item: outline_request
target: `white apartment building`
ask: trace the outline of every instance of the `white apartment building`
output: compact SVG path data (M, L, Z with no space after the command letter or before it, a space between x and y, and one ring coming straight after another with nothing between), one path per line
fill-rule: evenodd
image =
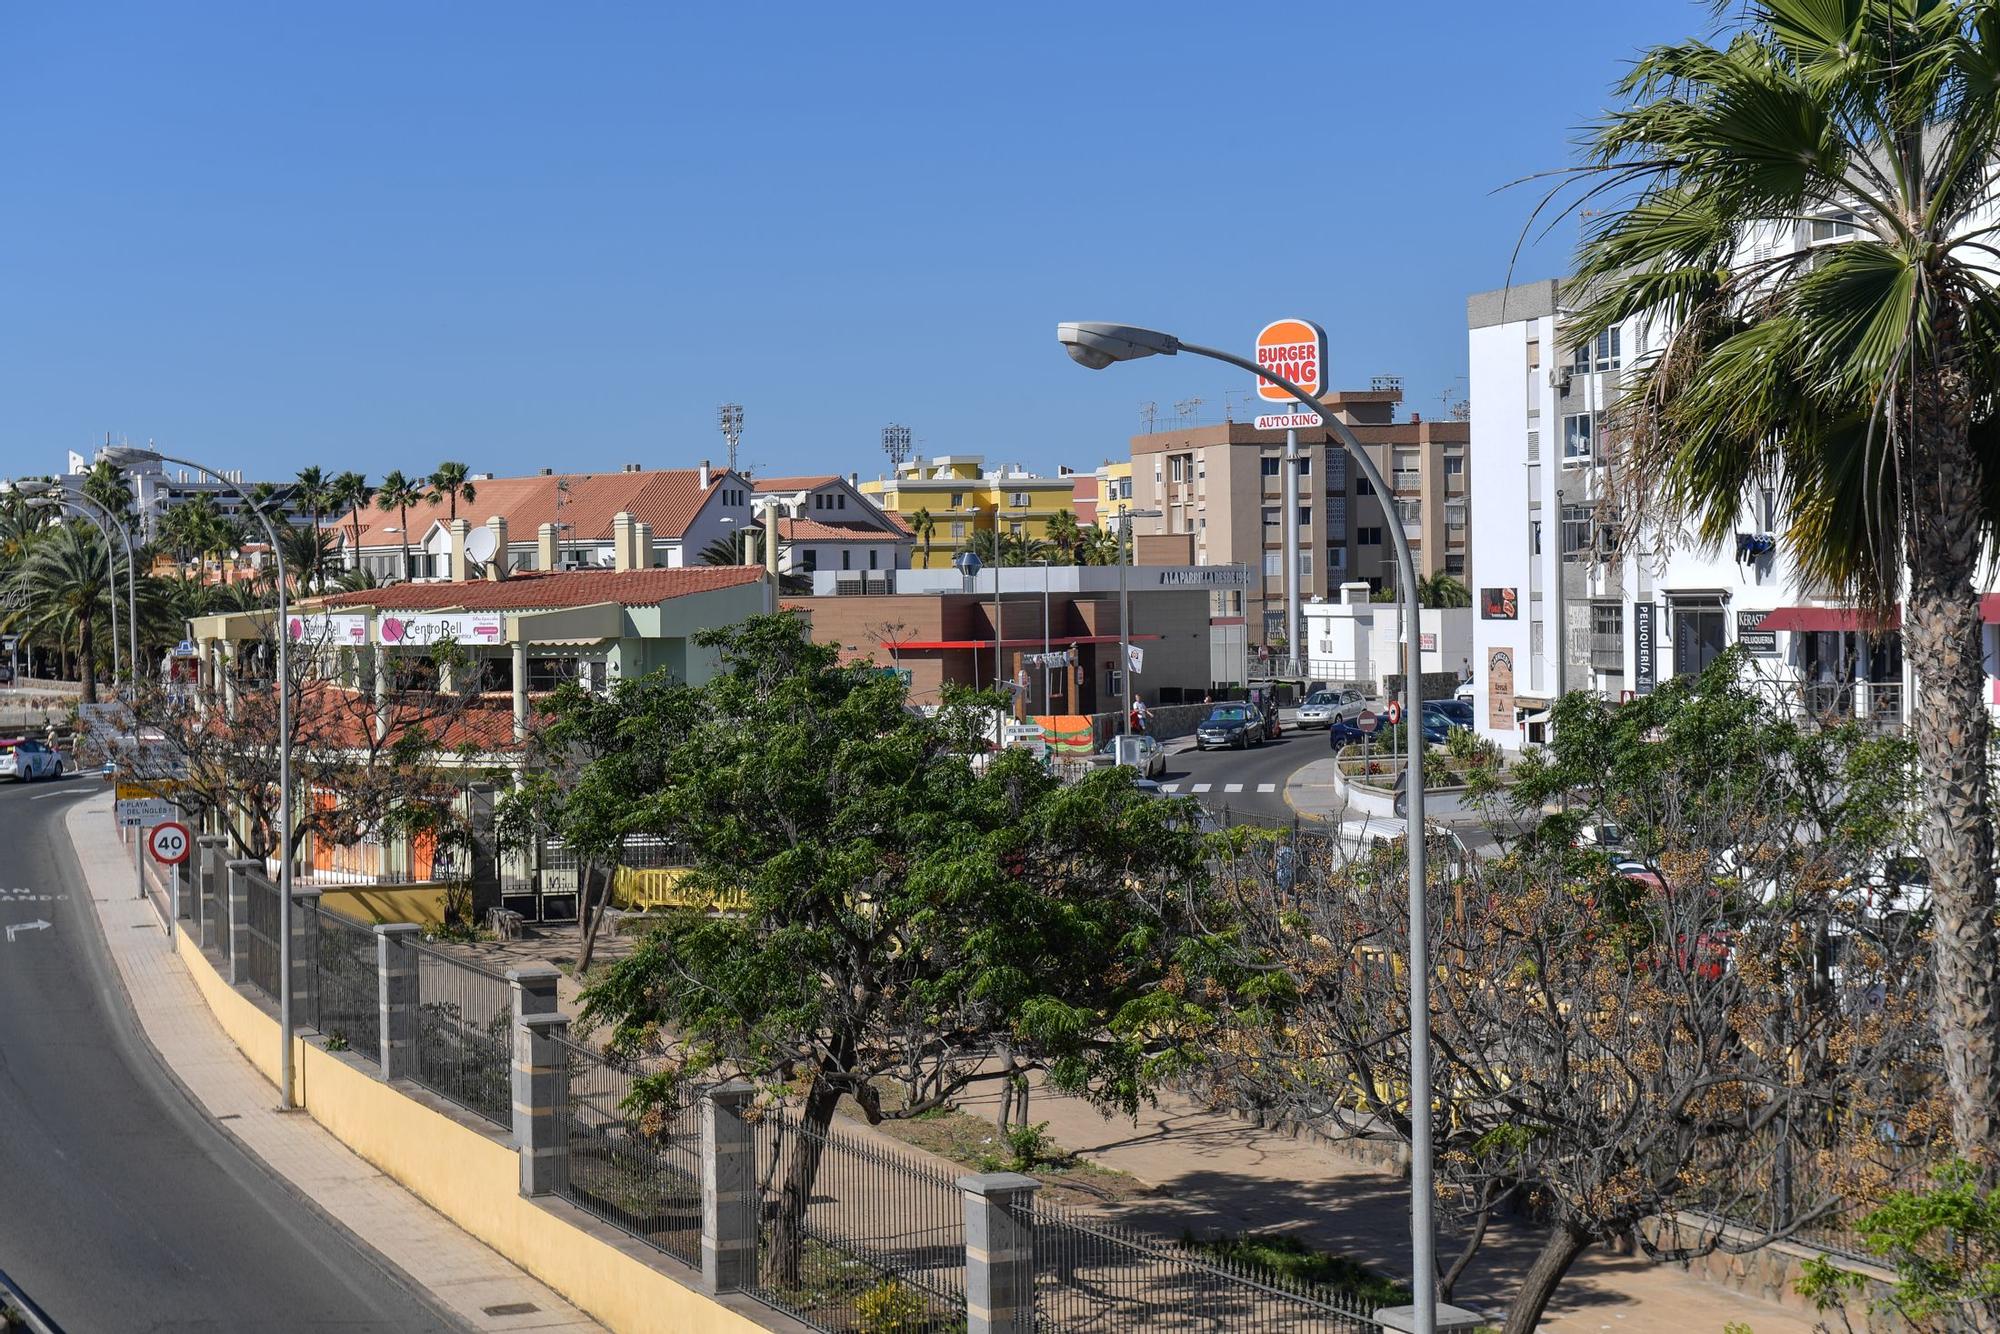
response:
M1626 531L1611 492L1610 462L1600 437L1603 414L1643 350L1641 321L1601 332L1586 346L1565 345L1557 334L1565 313L1561 283L1549 280L1473 295L1468 302L1472 444L1468 451L1472 482L1471 567L1476 573L1472 655L1478 732L1511 749L1546 740L1546 711L1557 694L1581 688L1611 699L1649 692L1670 676L1700 671L1730 646L1742 646L1778 696L1809 715L1850 714L1887 727L1901 727L1909 685L1894 618L1879 626L1853 605L1801 585L1782 545L1783 518L1770 491L1747 497L1733 538L1720 550ZM1801 227L1795 244L1834 243L1851 227L1818 221Z

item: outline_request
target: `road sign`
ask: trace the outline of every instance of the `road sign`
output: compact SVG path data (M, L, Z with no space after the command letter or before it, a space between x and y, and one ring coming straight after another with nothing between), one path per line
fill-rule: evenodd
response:
M192 658L197 656L196 644L192 640L184 639L177 642L173 650L172 656L179 658Z
M1143 674L1144 649L1138 645L1128 645L1128 650L1130 670L1135 674Z
M1364 709L1356 718L1356 726L1365 734L1372 734L1378 726L1378 718L1376 714Z
M1315 399L1322 392L1325 384L1326 335L1324 330L1312 322L1298 319L1281 319L1266 325L1256 338L1256 360L1259 366L1283 377ZM1290 392L1260 377L1256 385L1260 399L1272 402L1296 403Z
M171 819L175 812L173 804L164 798L149 797L135 800L121 800L116 802L116 817L118 828L144 828L160 824Z
M187 859L191 846L191 840L188 827L176 821L168 820L152 827L147 836L147 846L150 854L156 861L166 865L178 865Z
M1387 721L1390 726L1398 725L1402 719L1403 713L1400 703L1396 701L1391 701L1386 711Z

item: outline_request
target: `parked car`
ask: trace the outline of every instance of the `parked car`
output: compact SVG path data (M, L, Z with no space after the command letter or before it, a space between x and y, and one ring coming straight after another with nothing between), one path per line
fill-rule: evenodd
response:
M1197 749L1204 751L1213 747L1245 748L1253 744L1261 746L1265 740L1266 730L1265 719L1259 710L1245 702L1214 706L1207 717L1198 725L1196 732Z
M1133 740L1137 742L1140 754L1140 761L1135 767L1142 778L1152 779L1165 773L1165 752L1160 742L1151 736L1143 734L1135 734ZM1117 764L1117 739L1115 738L1093 757L1094 762L1105 765Z
M11 777L21 782L33 781L40 778L59 777L63 771L61 755L41 741L33 739L0 740L0 778Z
M1359 692L1354 690L1322 689L1310 693L1295 712L1294 725L1301 729L1329 727L1337 722L1357 716L1366 702Z
M1434 713L1446 719L1450 725L1471 729L1475 722L1472 704L1456 699L1450 700L1425 700L1424 707L1426 713Z
M1453 695L1455 699L1470 705L1475 702L1476 696L1474 684L1469 681L1460 684Z

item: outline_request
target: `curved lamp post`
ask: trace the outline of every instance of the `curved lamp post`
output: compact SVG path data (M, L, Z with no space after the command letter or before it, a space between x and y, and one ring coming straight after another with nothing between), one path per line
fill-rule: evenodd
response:
M1399 567L1399 596L1405 620L1405 719L1408 756L1405 776L1409 889L1411 1080L1411 1210L1413 1283L1418 1334L1434 1334L1436 1318L1436 1273L1433 1252L1433 1185L1430 1045L1428 1003L1429 961L1426 908L1420 610L1416 598L1417 581L1413 553L1399 520L1388 522ZM1233 365L1282 388L1334 432L1379 496L1392 495L1379 469L1349 428L1297 386L1246 358L1224 350L1187 343L1168 333L1112 323L1068 322L1058 324L1057 337L1074 361L1092 370L1152 355L1174 355L1184 352Z
M292 839L293 811L291 775L291 730L288 631L289 612L287 579L282 548L277 531L260 507L237 485L222 474L193 461L135 447L119 446L106 450L105 457L118 466L155 462L178 464L211 476L241 499L269 536L277 570L278 612L276 630L277 649L280 810L280 874L281 916L279 977L281 1042L279 1087L281 1111L292 1109L292 1038L293 1028L292 989Z
M108 526L97 514L74 504L78 496L57 484L50 484L48 489L30 495L29 505L45 509L62 508L71 509L90 521L106 540L108 591L112 636L113 671L111 684L114 698L117 694L117 678L121 673L118 625L116 551L117 545ZM131 548L128 537L125 542L128 559L128 612L133 609ZM136 648L134 649L134 671L136 676Z
M74 491L53 482L44 494L50 499L66 503L79 503L92 507L116 530L123 543L127 559L127 613L128 659L131 664L132 680L135 691L141 667L136 634L136 574L135 549L130 530L115 512L81 491ZM115 615L115 587L113 591Z

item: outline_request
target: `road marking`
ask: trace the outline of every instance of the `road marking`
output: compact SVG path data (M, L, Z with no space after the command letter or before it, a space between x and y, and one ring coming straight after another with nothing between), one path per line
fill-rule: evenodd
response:
M1239 793L1243 791L1244 785L1240 782L1226 784L1223 789L1225 793Z
M7 940L10 944L15 941L17 932L35 930L47 930L51 924L44 920L38 919L32 922L11 924L6 927Z
M1161 790L1168 793L1173 793L1178 791L1180 784L1177 782L1161 784Z
M1211 784L1207 783L1195 783L1190 790L1193 794L1198 794L1208 793L1211 789Z
M91 790L86 788L74 788L61 791L37 794L28 799L33 800L41 800L61 798L85 797L91 795Z
M1276 783L1267 782L1258 784L1256 791L1261 794L1270 794L1276 792Z

